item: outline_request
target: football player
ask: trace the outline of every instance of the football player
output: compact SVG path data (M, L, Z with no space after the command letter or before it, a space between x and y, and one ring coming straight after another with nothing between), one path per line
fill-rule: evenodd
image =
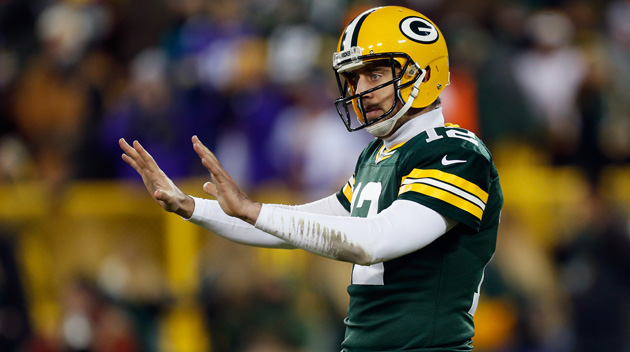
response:
M136 140L130 146L122 138L123 159L141 175L148 190L162 207L214 233L243 244L276 248L300 248L324 257L354 263L348 292L350 296L343 351L471 351L474 332L473 316L477 307L484 270L494 253L503 198L498 174L489 151L478 137L470 131L445 123L438 95L449 83L448 55L445 40L437 26L424 15L403 7L385 6L371 9L359 15L347 26L340 39L332 62L341 95L334 103L348 130L365 129L376 137L360 154L352 178L335 194L314 202L298 206L263 204L253 201L239 188L214 155L196 136L192 138L193 147L210 173L212 182L204 183L203 190L217 200L194 198L183 193L161 170L146 150Z

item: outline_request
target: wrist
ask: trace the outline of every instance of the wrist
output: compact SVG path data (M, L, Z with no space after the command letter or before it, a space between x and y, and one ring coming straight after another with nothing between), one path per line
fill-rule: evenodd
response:
M192 216L194 212L195 206L195 202L194 200L191 196L187 195L185 197L180 204L180 205L179 209L174 212L185 219L190 219Z
M258 219L262 206L262 204L257 202L252 202L251 206L249 207L248 212L246 216L246 219L242 219L244 220L252 225L254 225Z

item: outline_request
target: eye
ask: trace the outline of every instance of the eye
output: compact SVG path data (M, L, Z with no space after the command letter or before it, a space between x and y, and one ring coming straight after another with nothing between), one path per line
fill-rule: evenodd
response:
M371 76L370 76L373 81L375 81L379 80L382 76L381 74L377 73L371 73Z

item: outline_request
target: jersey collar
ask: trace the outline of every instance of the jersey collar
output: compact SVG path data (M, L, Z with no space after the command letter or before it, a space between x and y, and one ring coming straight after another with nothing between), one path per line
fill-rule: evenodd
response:
M403 144L420 133L431 128L439 127L444 125L444 118L441 107L417 116L404 124L390 136L384 139L383 139L385 147L390 150Z

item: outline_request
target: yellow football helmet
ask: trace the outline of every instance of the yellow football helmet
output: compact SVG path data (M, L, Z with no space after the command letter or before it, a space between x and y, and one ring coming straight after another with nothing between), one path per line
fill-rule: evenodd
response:
M338 43L337 50L333 55L333 65L341 95L335 102L336 109L350 132L367 127L369 132L377 136L386 135L393 127L396 121L410 108L423 108L433 103L448 84L450 80L447 46L442 34L436 25L425 16L418 12L403 7L393 6L371 8L353 19L345 29ZM363 95L389 85L395 85L397 99L404 105L396 115L377 127L373 126L394 111L396 99L389 111L373 121L366 122L362 99ZM388 59L392 69L393 80L356 95L356 88L346 74L364 66L370 61ZM350 104L360 124L358 127L352 127Z

